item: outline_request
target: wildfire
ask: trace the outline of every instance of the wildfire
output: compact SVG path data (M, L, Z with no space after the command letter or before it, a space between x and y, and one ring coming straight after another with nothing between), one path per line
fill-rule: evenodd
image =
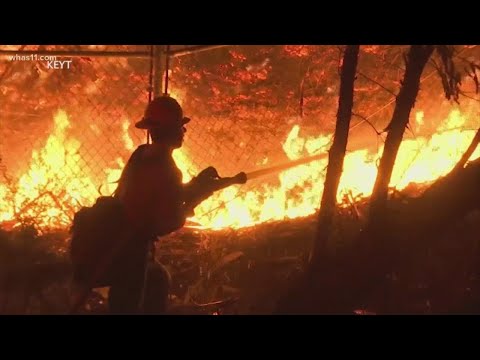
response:
M17 183L0 184L0 195L3 200L0 206L0 223L5 222L10 225L16 225L18 221L31 223L42 229L66 228L70 225L75 212L83 206L92 204L99 195L99 187L80 165L80 156L78 152L81 145L80 141L66 134L71 124L65 111L60 110L54 118L53 130L47 139L43 148L39 150L33 150L29 168L24 174L20 176ZM124 164L122 159L117 159L118 169L105 168L106 180L106 185L118 179ZM112 190L111 186L108 190Z
M290 169L278 174L278 185L262 185L254 191L240 193L240 187L232 187L217 194L200 205L197 209L196 221L207 227L217 228L228 227L243 227L271 220L280 220L286 218L293 218L311 215L317 211L323 190L325 172L328 162L326 158ZM428 183L446 174L453 168L469 145L475 134L475 130L462 130L468 119L459 110L453 110L445 120L440 122L433 136L404 140L399 150L390 185L399 190L406 188L410 183ZM371 195L377 173L377 163L383 151L383 146L374 152L364 149L346 153L337 199L340 203L345 195L349 194L353 197L366 197ZM308 137L304 138L299 136L300 128L295 124L283 145L284 152L292 160L318 153L319 148L327 150L332 136ZM423 125L423 112L419 111L416 117L417 124ZM480 157L480 148L476 149L470 160Z
M0 223L32 220L39 228L64 228L70 225L73 215L82 206L91 205L100 194L98 189L104 186L101 193L110 193L116 188L114 183L119 177L127 159L117 156L114 167L105 169L103 182L88 174L79 166L81 141L68 134L70 123L67 114L60 110L54 118L54 127L43 148L33 150L29 168L15 183L0 183L0 190ZM320 202L327 162L326 158L284 171L276 175L275 181L261 182L251 191L243 191L241 186L233 186L215 194L196 209L196 215L192 220L206 228L243 227L273 220L306 216L315 212ZM474 131L460 130L467 124L467 118L459 110L453 110L445 120L440 122L434 135L404 140L399 151L392 178L391 185L401 190L411 183L428 183L449 172L460 158L474 136ZM345 158L343 174L339 186L338 201L347 193L353 196L370 196L377 172L376 164L383 150L380 146L379 152L366 149L348 152ZM307 137L300 136L301 127L294 125L283 144L283 151L291 160L327 151L331 140L331 136ZM173 155L184 176L184 181L188 181L198 170L192 164L189 155L182 150L176 150ZM122 142L128 154L134 147L134 142L129 135L130 120L126 119L122 123ZM416 118L417 129L424 125L423 113L417 111ZM471 159L480 157L480 149L476 150Z

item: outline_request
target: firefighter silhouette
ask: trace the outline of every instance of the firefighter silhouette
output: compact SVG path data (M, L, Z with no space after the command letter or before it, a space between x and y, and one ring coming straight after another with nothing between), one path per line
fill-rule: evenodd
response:
M165 95L154 99L148 104L143 119L134 125L140 129L146 129L150 132L152 143L139 146L132 154L123 172L114 195L123 205L131 234L130 239L115 260L113 267L115 269L109 292L109 308L111 313L121 314L142 312L147 313L164 313L166 309L171 278L164 266L154 260L154 245L158 238L182 228L188 216L192 215L194 208L217 190L235 183L246 183L246 177L243 172L232 178L228 178L222 183L215 168L209 167L201 172L188 183L183 185L181 172L176 165L172 155L173 151L182 146L186 130L185 125L191 120L183 115L183 111L177 100Z

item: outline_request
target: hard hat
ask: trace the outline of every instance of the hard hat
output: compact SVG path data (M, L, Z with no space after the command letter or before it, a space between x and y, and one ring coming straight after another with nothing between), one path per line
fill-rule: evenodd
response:
M144 116L140 121L135 124L135 127L142 129L148 129L156 127L166 128L181 127L190 121L188 117L183 117L183 111L180 105L175 99L168 96L162 96L154 99L149 103L145 111Z

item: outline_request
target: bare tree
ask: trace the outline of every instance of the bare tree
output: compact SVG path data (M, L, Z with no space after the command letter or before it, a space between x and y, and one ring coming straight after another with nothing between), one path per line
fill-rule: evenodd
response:
M352 113L354 89L354 84L358 59L359 45L348 45L344 53L341 74L341 79L338 110L337 115L336 125L332 147L329 152L329 160L321 203L318 223L317 236L315 241L311 259L311 264L314 266L319 263L322 256L325 253L326 245L330 235L332 222L335 214L336 204L336 197L339 183L342 172L347 143L350 124Z
M392 118L387 128L388 132L376 180L371 199L369 218L369 230L375 225L383 224L382 217L385 213L388 190L395 161L405 130L409 120L410 113L414 105L419 89L421 75L428 61L434 50L434 46L412 45L406 57L406 68L403 81L402 86L396 99L396 104Z

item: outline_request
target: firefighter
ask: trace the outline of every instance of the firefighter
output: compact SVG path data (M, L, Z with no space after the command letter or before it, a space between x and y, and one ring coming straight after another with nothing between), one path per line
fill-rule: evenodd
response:
M136 313L142 303L142 313L164 313L167 305L170 277L165 268L153 259L152 251L156 239L179 229L185 224L186 219L192 212L196 205L213 194L213 190L205 185L219 177L216 171L212 166L204 170L188 184L182 184L182 174L176 165L172 156L173 151L182 146L186 130L185 125L191 120L183 115L182 108L176 100L168 96L160 96L150 102L141 121L135 124L137 128L149 130L153 144L145 144L138 147L131 156L123 172L114 195L123 204L131 230L131 239L115 261L114 267L119 269L112 281L109 293L109 312L117 314Z

